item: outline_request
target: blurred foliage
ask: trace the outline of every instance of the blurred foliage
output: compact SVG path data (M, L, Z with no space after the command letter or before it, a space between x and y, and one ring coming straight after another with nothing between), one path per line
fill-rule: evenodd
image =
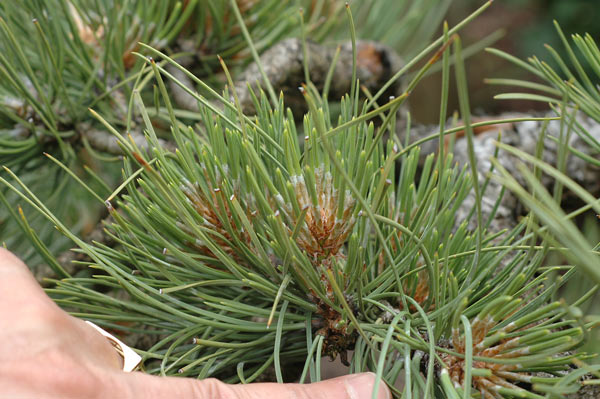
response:
M587 32L597 39L600 34L600 24L598 24L598 16L600 15L599 4L597 0L505 0L504 3L508 6L517 9L524 7L533 9L535 13L535 19L529 24L523 26L515 32L515 40L517 51L515 55L528 56L538 52L542 43L546 43L554 47L558 45L559 41L555 34L552 23L553 19L558 21L566 34Z
M461 35L466 43L473 43L498 30L503 31L503 36L491 46L521 58L526 58L535 55L542 56L547 53L544 47L545 43L551 45L565 59L566 54L553 26L553 20L558 21L568 38L572 33L589 33L596 41L600 36L600 26L597 22L600 18L600 2L593 0L496 0L489 13L483 15L466 29ZM486 53L480 52L467 59L470 93L476 114L498 114L509 111L518 112L537 111L547 109L546 105L540 102L525 100L496 101L492 98L498 92L497 88L484 83L485 78L500 77L538 81L536 76ZM437 74L429 77L411 96L411 110L415 119L422 123L437 123L438 98L430 95L439 87L441 77ZM451 24L456 22L481 4L481 0L454 0L446 16ZM449 106L450 113L458 108L455 88L451 87Z

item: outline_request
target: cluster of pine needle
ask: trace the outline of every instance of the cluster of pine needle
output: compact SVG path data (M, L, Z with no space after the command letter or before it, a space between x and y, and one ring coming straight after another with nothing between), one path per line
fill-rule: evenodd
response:
M478 175L475 162L465 69L458 30L490 6L490 2L419 52L406 52L412 57L395 80L425 60L408 81L404 93L385 102L380 93L362 94L358 80L336 106L326 98L334 65L321 92L308 79L300 89L310 111L297 122L282 98L253 91L255 116L242 113L228 67L242 64L282 34L325 35L331 27L318 16L347 13L352 39L356 34L354 17L374 22L364 7L333 7L326 1L306 2L303 23L294 20L298 10L279 1L175 2L51 0L57 7L31 1L22 10L6 2L0 5L2 95L0 140L1 184L0 197L42 259L56 274L47 290L59 305L128 339L144 337L143 369L149 373L249 383L272 372L274 380L320 381L322 357L340 358L350 372L374 371L401 398L431 397L535 398L576 392L582 376L596 369L583 363L589 355L577 350L596 323L585 318L577 307L595 294L597 285L570 305L556 299L560 288L576 274L578 263L597 262L597 253L588 248L571 256L574 265L547 265L549 252L570 252L550 234L556 225L544 226L540 202L547 200L531 172L532 195L499 169L495 177ZM421 162L419 142L410 144L411 122L406 122L406 140L397 135L399 113L413 88L435 66L443 74L439 133L429 139L439 140L439 151ZM456 220L456 211L472 190L480 202L490 178L501 179L508 189L518 191L533 212L511 231L491 232L477 202L468 220ZM81 253L76 274L62 265L47 233L39 234L28 218L35 214L35 225L51 224ZM71 204L82 202L108 216L103 231L109 242L83 240L77 219L85 211ZM183 35L205 52L206 69L193 75L170 52ZM199 90L188 92L198 102L197 112L184 111L174 106L166 80L186 88L170 71L184 72ZM118 142L120 179L111 168L82 168L88 157L103 165L114 165L115 157L95 147L85 130L99 131ZM449 81L456 81L461 106L459 126L446 126ZM454 160L451 137L458 130L466 131L470 160ZM451 2L404 2L425 21L438 18L434 8ZM225 70L223 95L204 81L212 81L218 64ZM283 9L278 19L269 18L270 6ZM23 34L33 34L32 46L22 44ZM49 206L51 200L61 201L62 209ZM57 175L55 182L44 174L51 170ZM266 93L275 92L265 79ZM33 23L26 15L40 15Z

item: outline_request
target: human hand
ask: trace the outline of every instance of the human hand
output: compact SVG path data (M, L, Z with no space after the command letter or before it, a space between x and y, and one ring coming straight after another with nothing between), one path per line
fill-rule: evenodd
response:
M244 385L227 385L215 379L200 380L181 378L151 376L140 372L126 373L121 370L121 358L106 339L85 322L70 316L58 307L43 291L25 265L17 257L0 247L0 398L61 398L65 399L96 398L152 398L156 397L210 399L326 399L370 399L375 377L372 373L355 374L312 384L290 384L260 383ZM379 389L378 399L392 398L388 389L382 382Z

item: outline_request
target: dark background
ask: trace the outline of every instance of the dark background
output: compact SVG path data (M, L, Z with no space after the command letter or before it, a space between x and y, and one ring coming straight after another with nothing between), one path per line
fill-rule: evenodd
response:
M596 41L600 41L600 0L495 0L488 10L468 25L460 34L465 47L499 30L504 32L503 37L491 46L502 50L524 60L533 55L554 65L544 44L549 44L566 60L566 53L553 24L553 20L557 20L568 39L572 33L589 33ZM482 51L470 57L466 64L469 79L470 99L474 114L494 114L510 111L524 112L547 109L546 104L530 101L494 100L492 96L504 92L516 91L514 87L489 85L483 82L485 78L512 78L536 81L536 78L510 63L503 60L494 55ZM429 77L423 81L411 96L411 111L414 119L423 123L437 123L439 116L439 91L441 77L439 73ZM484 0L455 0L450 7L447 18L451 27L483 4ZM458 108L455 95L450 95L449 112Z

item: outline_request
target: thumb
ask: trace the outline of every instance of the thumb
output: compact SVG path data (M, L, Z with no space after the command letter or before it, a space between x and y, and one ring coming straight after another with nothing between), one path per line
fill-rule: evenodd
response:
M374 373L365 373L349 375L311 384L293 384L259 383L244 385L230 385L213 378L201 380L171 377L158 377L137 372L123 375L127 381L128 397L137 398L141 397L154 398L163 397L205 399L326 399L371 399L376 377ZM380 382L377 399L391 399L391 394L385 383Z

